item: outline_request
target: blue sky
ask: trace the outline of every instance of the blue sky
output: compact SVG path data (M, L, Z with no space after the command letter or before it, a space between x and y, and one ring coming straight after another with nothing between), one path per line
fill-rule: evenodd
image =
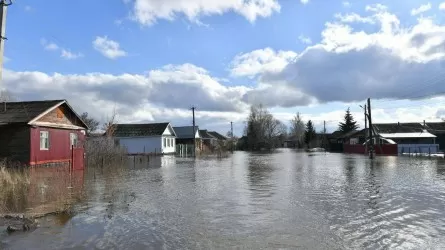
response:
M102 121L114 108L118 111L120 122L172 121L176 125L190 124L189 106L198 106L198 122L200 126L225 132L230 121L234 121L237 134L242 133L242 128L249 105L253 103L263 103L285 124L298 110L307 119L313 119L319 129L324 120L328 121L328 129L333 131L348 105L361 122L362 117L359 105L368 97L372 97L376 109L374 113L378 122L438 120L444 113L444 99L439 96L431 100L431 95L445 90L440 83L445 76L440 74L444 70L445 50L445 2L440 8L442 1L382 1L260 0L249 6L242 0L115 0L41 1L21 0L8 7L5 53L6 59L3 86L20 100L65 98L80 112L86 111ZM408 100L421 95L429 97L418 101Z

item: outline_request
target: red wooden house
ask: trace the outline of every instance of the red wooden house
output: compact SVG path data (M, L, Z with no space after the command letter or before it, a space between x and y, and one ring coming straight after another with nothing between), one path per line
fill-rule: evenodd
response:
M85 132L88 127L65 100L48 100L46 101L14 102L0 103L0 158L6 158L9 160L31 166L47 164L74 163L70 165L75 169L84 169L84 150L83 143L85 140Z

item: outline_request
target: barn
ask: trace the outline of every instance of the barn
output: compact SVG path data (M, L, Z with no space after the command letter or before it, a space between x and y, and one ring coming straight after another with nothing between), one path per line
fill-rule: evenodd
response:
M46 100L44 101L12 102L0 103L0 158L5 158L11 161L31 166L53 164L72 163L74 169L84 169L84 148L85 132L88 127L79 117L66 100Z
M151 153L160 154L174 154L176 151L176 134L170 123L166 122L164 123L134 124L117 124L113 133L113 136L119 145L125 147L129 154L147 154Z

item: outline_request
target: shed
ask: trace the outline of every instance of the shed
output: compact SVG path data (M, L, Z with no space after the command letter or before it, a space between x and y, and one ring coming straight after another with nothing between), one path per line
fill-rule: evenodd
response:
M145 154L150 153L171 154L175 153L176 138L177 136L174 129L168 121L163 123L132 124L116 124L113 136L119 145L126 147L129 154Z
M84 169L84 148L85 134L88 127L81 119L79 115L73 110L66 100L47 100L43 101L12 102L0 103L0 157L31 166L44 164L69 163L74 161L73 168L78 169Z

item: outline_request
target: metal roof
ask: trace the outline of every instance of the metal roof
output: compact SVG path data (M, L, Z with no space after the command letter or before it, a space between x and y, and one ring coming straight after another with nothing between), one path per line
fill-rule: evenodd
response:
M173 127L174 130L176 134L177 138L182 139L191 139L196 137L193 134L193 126L183 126L181 127ZM195 130L194 133L196 136L196 132L199 131L199 126L195 126ZM198 132L198 137L195 138L199 138L199 134Z
M219 140L227 140L228 138L226 136L222 135L215 131L209 131L208 133Z
M428 132L416 132L414 133L380 133L380 136L386 138L436 138L436 136Z
M199 130L200 137L203 139L217 139L206 130Z
M113 136L118 137L128 137L151 136L157 136L162 135L167 128L169 124L168 122L163 122L165 123L160 123L138 124L116 124L116 129L114 132Z

